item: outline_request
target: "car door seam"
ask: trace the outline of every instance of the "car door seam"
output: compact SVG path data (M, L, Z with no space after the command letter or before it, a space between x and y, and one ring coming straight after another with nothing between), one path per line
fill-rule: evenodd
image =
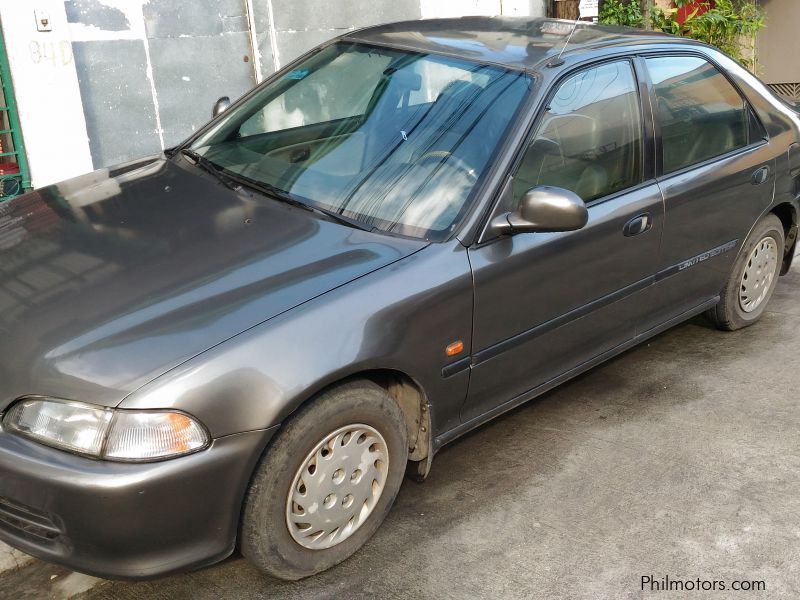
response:
M687 259L683 260L660 271L577 308L489 346L474 353L472 357L471 366L475 367L515 347L562 326L570 323L599 309L624 299L680 272L735 249L739 243L739 239L735 239ZM449 377L469 367L464 365L466 358L443 369L443 377Z
M535 387L516 395L505 402L450 429L434 437L434 446L436 450L478 426L518 406L573 378L577 375L635 346L665 330L684 321L691 316L701 313L717 304L720 300L719 296L715 296L687 311L637 335L629 340L594 357L570 369Z
M594 311L604 307L644 289L654 282L655 276L651 275L624 287L619 289L586 304L515 335L505 339L475 353L473 357L473 366L476 366L538 336L560 327L589 314Z

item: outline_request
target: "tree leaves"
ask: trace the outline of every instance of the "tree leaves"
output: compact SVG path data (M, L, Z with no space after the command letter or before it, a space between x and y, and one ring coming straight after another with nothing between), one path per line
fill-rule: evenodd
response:
M717 47L747 68L753 68L753 60L744 54L753 48L755 35L765 26L764 11L751 0L717 0L713 6L708 0L697 2L692 0L675 0L676 8L666 10L653 6L651 10L651 26L655 30L698 40ZM678 22L678 8L682 8L697 5L682 23ZM701 7L707 10L701 12Z

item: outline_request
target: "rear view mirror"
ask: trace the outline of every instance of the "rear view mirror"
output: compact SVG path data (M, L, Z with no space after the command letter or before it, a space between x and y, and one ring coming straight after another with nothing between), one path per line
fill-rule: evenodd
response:
M212 116L215 117L224 112L231 104L231 99L227 96L221 96L215 103L212 110Z
M509 234L529 232L561 232L578 230L584 227L588 221L588 211L582 199L575 193L566 189L548 186L537 186L527 191L522 197L515 211L497 216L491 223L491 230L497 234Z

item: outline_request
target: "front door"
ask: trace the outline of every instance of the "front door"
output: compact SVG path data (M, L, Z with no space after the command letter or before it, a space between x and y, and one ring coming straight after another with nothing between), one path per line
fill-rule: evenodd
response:
M558 86L507 189L509 208L513 208L527 189L541 184L571 189L587 202L590 222L580 231L561 233L528 233L501 237L469 250L475 293L472 373L468 398L461 415L465 422L529 396L571 370L635 337L638 316L638 299L655 272L663 223L663 200L648 163L651 157L643 142L643 122L637 83L632 64L626 59L590 67L569 76Z

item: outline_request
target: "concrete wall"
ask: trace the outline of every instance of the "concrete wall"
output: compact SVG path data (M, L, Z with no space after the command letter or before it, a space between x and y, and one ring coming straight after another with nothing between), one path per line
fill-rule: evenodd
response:
M101 167L162 149L178 143L209 117L210 107L215 99L227 92L238 96L254 84L247 13L242 0L222 0L215 2L188 2L173 0L67 0L65 4L71 35L94 167Z
M473 15L545 16L546 0L252 0L258 50L263 77L317 45L334 37L358 28L394 21L423 18L454 17Z
M0 20L8 49L28 157L35 187L158 151L182 141L208 120L213 102L221 95L238 97L275 70L321 42L359 27L397 20L468 15L491 15L544 16L546 0L0 0ZM38 32L34 14L47 13L52 31Z
M800 37L797 32L800 24L800 2L796 0L763 0L762 5L767 14L766 29L759 35L758 46L758 52L759 74L765 82L772 84L800 83Z
M261 57L262 72L266 75L322 42L356 28L389 21L421 18L419 0L393 0L389 2L382 0L264 0L253 0L253 10L259 50Z

